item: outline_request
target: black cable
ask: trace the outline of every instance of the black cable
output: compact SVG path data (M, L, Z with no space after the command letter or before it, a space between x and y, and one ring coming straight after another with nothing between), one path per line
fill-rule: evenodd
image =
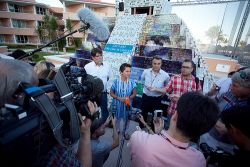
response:
M122 134L121 145L120 145L118 157L116 167L121 167L122 163L122 153L125 140L125 131L127 126L128 120L128 115L125 119L125 123Z

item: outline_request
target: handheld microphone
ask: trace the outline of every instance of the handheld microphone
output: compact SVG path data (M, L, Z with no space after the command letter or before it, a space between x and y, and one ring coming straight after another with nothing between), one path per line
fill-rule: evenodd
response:
M86 25L89 25L89 29L93 32L98 39L98 40L103 41L107 40L109 37L110 33L108 28L106 24L100 19L88 8L82 8L84 9L80 9L77 13L78 18Z

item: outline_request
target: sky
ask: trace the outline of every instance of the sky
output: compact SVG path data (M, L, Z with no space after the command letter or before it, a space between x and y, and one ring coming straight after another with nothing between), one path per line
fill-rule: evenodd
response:
M220 26L222 30L223 34L225 34L228 39L230 35L230 34L238 7L239 6L239 2L232 2L234 3L229 3L205 5L186 6L182 6L172 7L172 13L173 13L177 14L180 18L184 20L192 34L195 39L195 40L199 40L203 43L207 43L210 41L209 40L205 34L205 33L210 27L215 26ZM57 0L35 0L38 2L44 3L49 5L51 6L62 7L61 1ZM242 36L245 37L250 26L250 18L248 18L247 23L245 26L245 29ZM115 2L115 0L103 0L101 1L108 2ZM222 20L224 13L225 15L224 20L222 25ZM242 14L242 16L244 12L243 10Z

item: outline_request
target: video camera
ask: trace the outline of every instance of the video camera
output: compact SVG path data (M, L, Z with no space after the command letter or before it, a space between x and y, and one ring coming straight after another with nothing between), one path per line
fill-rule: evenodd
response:
M200 148L205 158L208 159L208 164L214 164L218 166L218 167L223 166L224 162L228 161L232 155L229 153L221 149L215 149L211 147L205 143L201 143L200 146Z
M89 112L86 102L89 100L98 102L104 87L101 79L88 75L84 69L73 66L73 62L69 62L61 66L50 84L39 87L31 85L27 83L20 83L15 95L16 96L23 95L23 104L19 106L7 104L0 111L0 163L9 166L42 166L41 164L37 164L34 162L42 162L41 158L57 143L68 148L72 147L78 140L80 136L78 112L82 115L92 119L92 120L98 117L98 112L94 115ZM48 93L54 93L53 98L48 97Z

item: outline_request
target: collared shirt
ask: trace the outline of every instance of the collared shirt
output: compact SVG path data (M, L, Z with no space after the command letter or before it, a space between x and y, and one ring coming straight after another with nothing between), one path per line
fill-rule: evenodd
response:
M215 82L215 86L216 85L220 88L217 94L216 93L216 98L220 98L222 94L228 92L230 89L232 81L231 78L225 77L223 77L219 79Z
M154 73L152 70L152 68L148 69L145 69L142 74L141 78L143 85L144 83L143 94L144 92L147 96L151 96L156 97L163 95L161 93L149 91L147 88L148 87L163 88L168 82L170 78L168 74L168 73L164 72L166 71L160 70L159 73L155 74Z
M192 78L188 80L184 80L182 76L183 75L176 75L172 77L171 78L167 86L166 87L166 92L170 93L174 95L178 95L180 96L185 93L188 92L201 91L201 87L200 83L197 90L196 86L195 77L193 76L190 77ZM170 100L170 106L168 108L168 113L172 115L175 111L176 109L177 103L178 102Z
M87 73L87 74L98 77L99 78L103 81L104 87L104 91L107 91L107 84L109 77L110 79L112 74L110 66L104 62L103 65L100 66L96 65L94 61L91 62L85 65L85 67L84 67Z
M130 150L130 153L132 161L132 167L181 167L185 166L190 167L205 167L206 163L205 159L202 153L196 149L190 146L189 148L188 143L184 143L177 140L168 135L166 131L161 132L168 140L161 136L156 134L152 135L147 133L143 131L136 131L132 134L128 145Z
M239 99L233 95L234 94L230 91L227 92L223 94L222 94L220 98L216 99L218 103L218 108L219 106L220 112L221 112L232 107L233 106L237 105L242 106L247 104L248 100L247 98L245 99Z

